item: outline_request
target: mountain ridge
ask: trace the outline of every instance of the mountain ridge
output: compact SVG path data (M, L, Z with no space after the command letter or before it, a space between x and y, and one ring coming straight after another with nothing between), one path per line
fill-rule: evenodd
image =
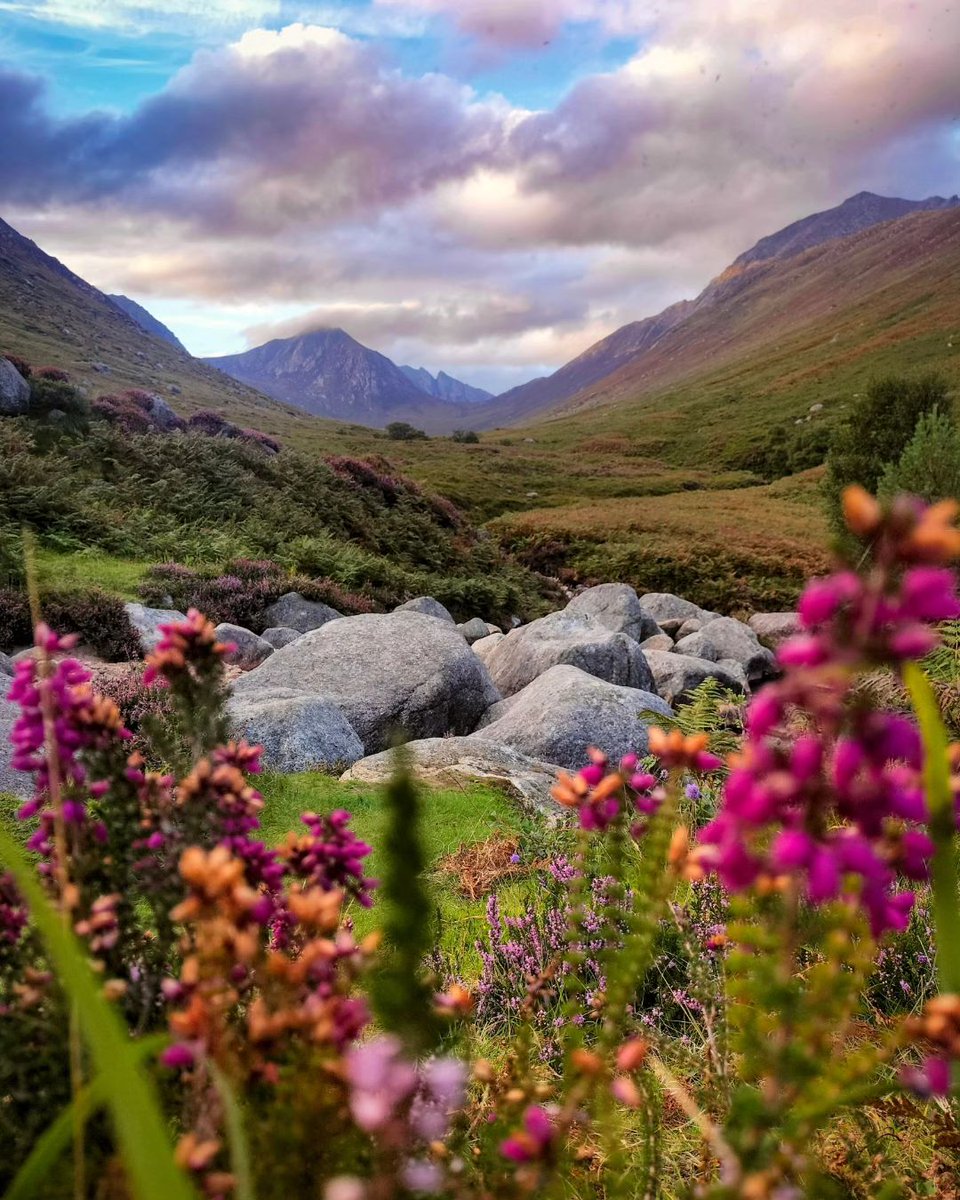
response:
M177 347L185 353L189 353L184 345L169 328L144 307L130 298L122 294L114 294L106 293L107 298L134 320L144 331L162 339Z

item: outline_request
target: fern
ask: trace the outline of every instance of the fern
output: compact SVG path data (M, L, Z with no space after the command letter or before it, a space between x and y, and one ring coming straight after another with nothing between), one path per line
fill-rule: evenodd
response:
M688 701L677 706L673 717L666 717L657 712L645 711L641 715L644 720L669 729L677 729L685 734L708 733L711 752L723 756L736 750L742 738L744 701L742 696L721 685L717 679L707 678L692 692Z

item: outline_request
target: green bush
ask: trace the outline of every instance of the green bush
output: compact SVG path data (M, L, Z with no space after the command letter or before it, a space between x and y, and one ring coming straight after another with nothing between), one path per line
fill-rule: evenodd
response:
M847 485L858 484L874 493L885 468L899 459L912 437L920 417L939 407L942 411L947 409L947 384L943 377L934 373L915 377L889 376L874 380L853 406L846 421L836 429L831 440L827 463L828 469L824 487L831 521L837 531L842 530L841 496Z
M886 499L903 492L919 497L929 503L947 497L960 497L960 431L950 414L937 408L919 418L913 437L896 463L888 464L879 481L878 494Z
M479 436L474 430L455 430L452 435L452 441L459 443L475 444L479 442Z
M403 441L416 440L427 440L427 435L424 431L417 428L406 422L392 422L386 425L385 430L387 437L391 440L399 440Z

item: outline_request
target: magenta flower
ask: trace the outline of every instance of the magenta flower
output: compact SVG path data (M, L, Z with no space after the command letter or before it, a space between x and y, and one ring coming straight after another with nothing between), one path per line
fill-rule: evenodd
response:
M545 1109L539 1106L531 1106L524 1112L523 1127L505 1139L501 1144L500 1151L504 1157L518 1164L523 1164L547 1159L551 1152L555 1131L553 1123Z

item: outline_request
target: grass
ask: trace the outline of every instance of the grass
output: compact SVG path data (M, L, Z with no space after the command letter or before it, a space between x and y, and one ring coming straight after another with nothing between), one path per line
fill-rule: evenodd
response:
M475 845L497 835L517 838L522 856L539 858L543 832L507 795L493 788L474 786L461 789L421 789L422 813L421 831L429 869L428 882L436 908L438 943L468 972L477 965L473 942L484 930L485 898L474 902L458 893L454 878L435 869L442 859L464 845ZM266 774L257 782L266 802L261 817L262 833L268 844L279 844L291 830L302 830L300 815L305 811L324 813L343 807L352 813L351 828L374 849L366 862L369 875L377 878L386 824L379 786L340 782L334 777L314 772L289 775ZM499 891L505 912L519 912L533 892L534 880L522 877ZM351 914L361 935L378 927L376 905L369 911L354 906Z
M37 555L38 579L41 589L55 589L59 591L79 591L97 587L120 596L126 600L136 600L137 587L151 564L147 561L126 559L93 549L73 553L41 548Z

